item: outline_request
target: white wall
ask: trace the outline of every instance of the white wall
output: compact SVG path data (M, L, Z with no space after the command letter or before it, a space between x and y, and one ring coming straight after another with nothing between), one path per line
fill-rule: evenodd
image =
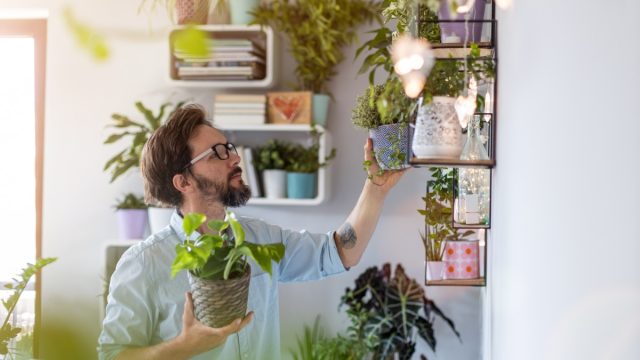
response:
M97 64L76 47L62 20L61 11L63 4L71 3L77 16L101 28L147 30L147 18L136 15L137 2L126 1L0 0L0 7L49 8L50 14L48 40L45 151L44 219L43 256L59 256L59 261L44 271L43 304L43 320L45 324L54 324L76 337L86 351L91 351L98 333L98 295L102 292L101 278L104 243L116 238L115 217L112 207L115 198L124 192L141 188L141 180L135 174L110 185L108 175L102 172L103 163L115 153L117 146L103 146L102 142L109 131L104 128L113 112L136 114L132 103L139 99L155 105L173 91L164 80L167 69L167 53L162 39L139 41L110 37L112 57L106 64ZM290 284L281 286L281 303L283 348L291 347L304 323L311 324L316 314L321 314L330 331L346 330L345 316L337 311L339 298L357 275L368 267L386 262L402 263L410 275L422 281L424 255L418 232L424 221L415 210L421 207L427 172L423 169L413 169L390 195L377 231L360 265L346 275L318 283ZM333 103L330 112L329 128L339 155L332 166L331 186L334 190L326 204L311 208L289 207L257 207L243 209L244 213L257 216L286 227L324 232L339 227L359 195L365 176L361 170L362 148L366 134L351 125L350 116L355 99L366 86L366 77L355 77L360 61L352 62L355 46L346 50L347 57L331 87L337 101ZM439 358L479 359L481 351L481 299L483 288L428 288L427 292L455 322L463 337L463 344L439 321L436 331ZM283 55L281 85L292 79L292 59ZM212 92L191 92L196 98L209 100ZM156 28L166 22L160 14L151 24Z
M493 330L491 346L494 360L640 359L640 272L636 255L640 252L640 238L636 231L639 209L640 143L637 138L640 127L638 104L640 73L640 24L637 20L640 4L637 0L590 1L514 0L513 9L500 13L500 83L498 151L498 166L495 173L494 232L491 302Z

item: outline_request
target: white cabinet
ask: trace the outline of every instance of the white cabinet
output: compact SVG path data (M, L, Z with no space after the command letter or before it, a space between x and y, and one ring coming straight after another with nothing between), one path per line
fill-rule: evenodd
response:
M279 139L307 144L310 138L311 126L302 124L285 125L277 124L264 124L262 125L251 125L219 126L218 128L226 134L228 140L233 143L238 145L247 146L255 148L264 144L271 139ZM331 163L327 166L323 167L318 170L317 194L315 198L309 199L292 199L288 198L278 199L270 199L262 197L249 199L248 205L305 205L309 206L321 204L327 196L328 192L328 185L327 176ZM324 128L316 125L316 128L320 134L319 143L319 159L322 164L327 154L330 142L330 136Z
M262 27L258 25L246 26L248 25L203 25L196 28L204 31L215 47L216 40L230 41L245 40L249 40L257 45L264 50L264 60L265 68L264 77L259 79L215 80L206 80L182 79L178 74L178 64L180 60L176 55L173 42L175 35L185 27L177 27L171 31L168 40L170 61L168 75L169 81L173 86L197 88L269 88L275 85L277 78L276 73L277 57L276 40L272 28L266 26ZM210 56L216 56L215 50ZM235 56L233 63L239 59Z

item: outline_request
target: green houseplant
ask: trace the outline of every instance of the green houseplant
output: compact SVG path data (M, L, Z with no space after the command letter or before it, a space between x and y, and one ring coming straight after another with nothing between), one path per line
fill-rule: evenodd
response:
M245 241L245 232L234 213L227 212L224 220L212 220L207 222L206 216L197 212L184 215L183 227L187 237L183 243L176 245L176 256L171 268L171 276L175 277L178 272L187 269L195 306L195 313L198 319L206 325L216 328L225 326L235 319L245 317L251 269L249 265L249 259L254 261L264 271L270 275L272 274L272 261L279 263L284 255L285 249L283 244L256 244ZM194 239L190 237L205 223L210 232L204 232Z
M148 206L146 205L142 196L138 196L133 193L128 193L121 199L117 200L115 207L118 220L118 224L119 236L121 240L136 239L141 239L143 236L147 226L147 218L148 220L147 210Z
M257 157L253 160L257 170L261 172L262 176L262 181L265 197L273 199L286 197L286 171L288 155L291 150L291 143L280 140L272 139L262 146L258 147L256 150Z
M4 288L13 292L6 300L2 300L2 306L6 309L7 313L0 327L0 355L4 355L13 356L10 354L18 352L18 348L12 348L12 343L23 330L18 327L14 327L10 322L19 300L31 278L41 269L57 260L57 258L42 258L37 260L35 264L27 264L18 277L13 283L4 284ZM32 339L32 334L22 334L20 341ZM31 359L32 353L27 354L19 354ZM25 350L29 353L31 349L31 345L27 345ZM18 343L15 347L20 347Z
M108 160L104 166L103 170L111 172L111 183L119 177L131 169L139 166L142 150L146 142L154 131L158 129L166 117L169 117L185 103L180 101L169 111L172 103L163 103L156 114L150 109L145 106L141 101L135 103L136 108L143 116L143 121L134 121L129 117L119 113L115 113L111 115L112 123L107 126L118 130L106 138L103 144L112 144L123 139L129 139L130 143L127 147Z
M345 58L341 48L351 43L356 39L356 27L365 21L369 21L376 17L378 7L373 1L357 0L273 0L268 3L264 3L253 12L255 19L254 23L264 25L270 25L287 36L290 44L289 50L297 63L295 73L297 80L296 90L306 90L314 93L313 103L314 123L324 126L326 122L326 117L329 100L327 84L336 73L334 68Z

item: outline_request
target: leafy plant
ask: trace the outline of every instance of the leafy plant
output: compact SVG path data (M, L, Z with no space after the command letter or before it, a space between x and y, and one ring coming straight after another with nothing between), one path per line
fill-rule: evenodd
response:
M375 100L381 95L384 90L384 85L374 85L374 86L366 89L363 94L357 97L355 106L352 110L352 121L355 126L368 130L377 128L378 126L382 125L382 121L376 105Z
M293 144L289 145L289 150L287 156L287 162L286 169L288 172L309 173L315 173L322 167L327 166L328 162L336 157L336 149L332 148L329 155L327 156L320 163L320 155L319 157L320 145L319 140L320 134L314 125L311 132L310 137L312 140L312 146L306 147L300 144Z
M17 280L15 277L13 283L9 283L4 286L5 288L13 291L11 295L5 300L2 300L2 303L7 312L0 328L0 355L7 355L9 352L9 342L18 336L22 330L21 328L12 326L9 321L23 292L32 276L36 274L40 269L57 260L57 258L42 258L37 260L35 264L27 264L27 267L23 269Z
M137 196L132 193L127 193L123 199L117 200L115 207L117 210L132 209L145 209L149 206L146 205L142 196Z
M131 142L129 146L108 160L104 166L103 171L110 170L112 176L110 182L112 182L132 168L139 166L142 150L146 142L154 131L160 127L168 108L173 104L169 103L162 104L156 115L141 102L136 102L135 106L144 117L144 121L134 121L126 115L115 113L111 115L113 122L108 127L116 128L119 132L109 135L103 144L112 144L124 138L128 138ZM185 103L179 101L167 115L169 117Z
M291 152L292 144L283 140L271 139L263 146L256 148L257 156L254 160L254 164L259 171L270 170L282 170L286 168L287 164L286 159L288 158L288 154Z
M421 233L422 240L426 250L427 259L430 261L441 261L444 248L444 241L457 241L475 233L470 230L461 232L454 228L452 223L453 213L453 183L456 176L455 169L445 168L430 168L431 174L433 180L429 182L430 190L426 197L422 198L425 203L425 209L418 209L418 212L424 216L427 231L426 235Z
M417 337L422 338L434 352L437 344L433 326L436 316L445 321L459 339L460 336L453 322L438 308L434 302L426 297L424 290L415 280L408 277L399 263L396 267L394 275L391 271L391 264L385 263L380 270L376 267L369 268L357 278L354 289L348 288L342 299L342 304L346 304L351 310L365 314L362 321L355 324L365 337L377 339L373 348L373 359L387 359L397 353L399 359L410 359L415 351Z
M334 67L343 60L344 56L341 50L344 46L353 42L356 38L355 28L360 24L375 18L379 9L375 2L362 0L300 0L296 1L282 0L274 0L260 6L251 13L255 16L254 24L269 25L282 32L288 37L290 44L289 50L297 63L295 71L298 83L295 90L307 90L317 93L327 93L327 83L336 73Z
M313 360L318 359L317 352L318 344L326 339L326 335L321 327L319 321L321 317L317 316L312 327L305 325L302 339L297 336L297 348L290 351L294 360Z
M272 261L279 263L284 255L285 249L282 243L259 245L245 241L245 232L233 213L227 211L224 220L210 220L206 225L214 233L204 233L192 240L191 236L199 227L207 221L206 216L197 212L184 215L183 227L187 237L183 243L176 245L176 256L171 268L171 276L174 277L180 270L189 270L193 275L203 279L216 280L225 280L242 276L247 270L248 263L247 259L251 259L270 275L272 274ZM228 234L230 229L232 236Z

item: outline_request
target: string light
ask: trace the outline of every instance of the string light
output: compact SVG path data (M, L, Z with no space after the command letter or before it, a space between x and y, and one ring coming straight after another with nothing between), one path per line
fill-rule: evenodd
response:
M408 35L403 35L394 41L391 50L392 59L394 66L394 70L399 76L403 84L404 92L411 98L416 98L423 89L426 82L426 78L434 64L434 55L428 42L424 39L416 39Z
M454 108L455 108L458 119L462 128L465 128L469 122L469 120L474 113L476 109L477 85L476 81L472 75L469 81L469 85L467 91L466 90L467 95L462 95L458 96L454 104Z

